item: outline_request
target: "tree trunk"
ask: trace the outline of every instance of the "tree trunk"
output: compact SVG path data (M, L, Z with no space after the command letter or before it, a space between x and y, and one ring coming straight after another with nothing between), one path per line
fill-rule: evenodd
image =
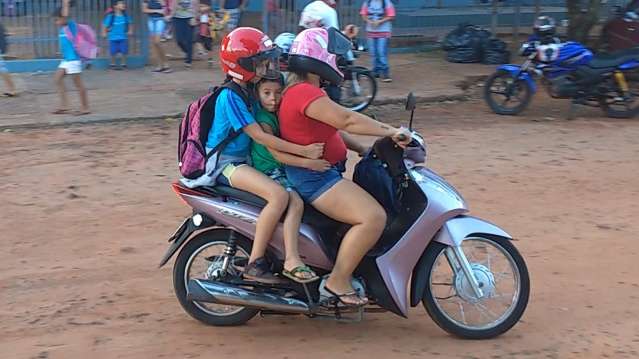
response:
M590 31L597 22L601 3L601 0L566 0L566 5L568 13L569 24L568 31L568 39L586 44L588 40Z

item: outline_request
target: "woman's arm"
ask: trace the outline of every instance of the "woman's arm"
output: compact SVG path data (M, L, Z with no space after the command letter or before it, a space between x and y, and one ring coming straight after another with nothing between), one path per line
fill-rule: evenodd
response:
M335 103L327 96L323 96L310 103L304 112L307 116L336 128L353 134L368 135L382 137L392 137L399 145L407 145L411 139L409 131L397 129L389 125L379 122L357 112L349 110Z
M340 135L345 144L348 149L357 153L361 156L363 156L368 149L369 148L363 145L353 137L351 136L347 133L343 131L340 131Z
M331 167L330 163L324 160L320 159L310 159L301 157L273 149L274 148L267 148L274 158L281 163L292 166L301 167L317 171L323 171L327 170ZM273 135L273 131L270 125L263 123L259 124L265 132L269 134Z
M243 131L253 140L269 148L284 152L293 154L312 159L317 159L322 157L324 148L324 143L317 143L304 146L285 141L264 131L260 125L256 123L251 123L243 128Z

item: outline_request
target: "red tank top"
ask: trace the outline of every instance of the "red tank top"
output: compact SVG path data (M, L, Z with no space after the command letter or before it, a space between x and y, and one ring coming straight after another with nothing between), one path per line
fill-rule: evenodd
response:
M347 152L347 148L340 135L338 129L319 121L306 116L305 112L308 106L314 101L321 97L326 96L326 94L322 89L307 83L299 83L289 88L284 92L280 108L278 117L280 124L281 137L287 141L301 145L306 145L314 143L325 143L324 154L323 159L333 164L346 160Z

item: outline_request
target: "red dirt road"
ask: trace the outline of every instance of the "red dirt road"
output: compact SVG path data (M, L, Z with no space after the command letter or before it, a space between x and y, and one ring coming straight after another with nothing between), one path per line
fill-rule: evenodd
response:
M0 133L0 204L0 232L3 248L0 254L0 358L394 358L424 357L435 358L637 358L639 354L639 281L637 277L639 193L639 122L598 118L599 113L586 111L586 118L570 121L548 117L548 108L564 104L545 100L534 104L526 117L512 118L492 116L481 103L444 104L418 110L416 118L430 145L429 165L456 186L468 201L473 214L496 222L519 239L516 244L528 262L532 282L531 301L522 321L504 336L488 341L463 341L447 335L432 322L421 306L411 310L409 320L389 314L370 314L358 325L296 317L255 318L245 326L233 328L207 327L190 318L182 310L172 292L170 267L157 270L157 265L166 248L166 238L189 211L172 192L169 185L175 176L176 121L157 121ZM388 116L405 116L398 108L387 108L379 113Z

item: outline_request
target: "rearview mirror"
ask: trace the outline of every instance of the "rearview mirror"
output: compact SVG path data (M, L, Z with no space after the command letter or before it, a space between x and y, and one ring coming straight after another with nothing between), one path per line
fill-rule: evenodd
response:
M406 110L411 111L415 110L416 106L416 99L412 92L410 92L407 97L406 104Z

